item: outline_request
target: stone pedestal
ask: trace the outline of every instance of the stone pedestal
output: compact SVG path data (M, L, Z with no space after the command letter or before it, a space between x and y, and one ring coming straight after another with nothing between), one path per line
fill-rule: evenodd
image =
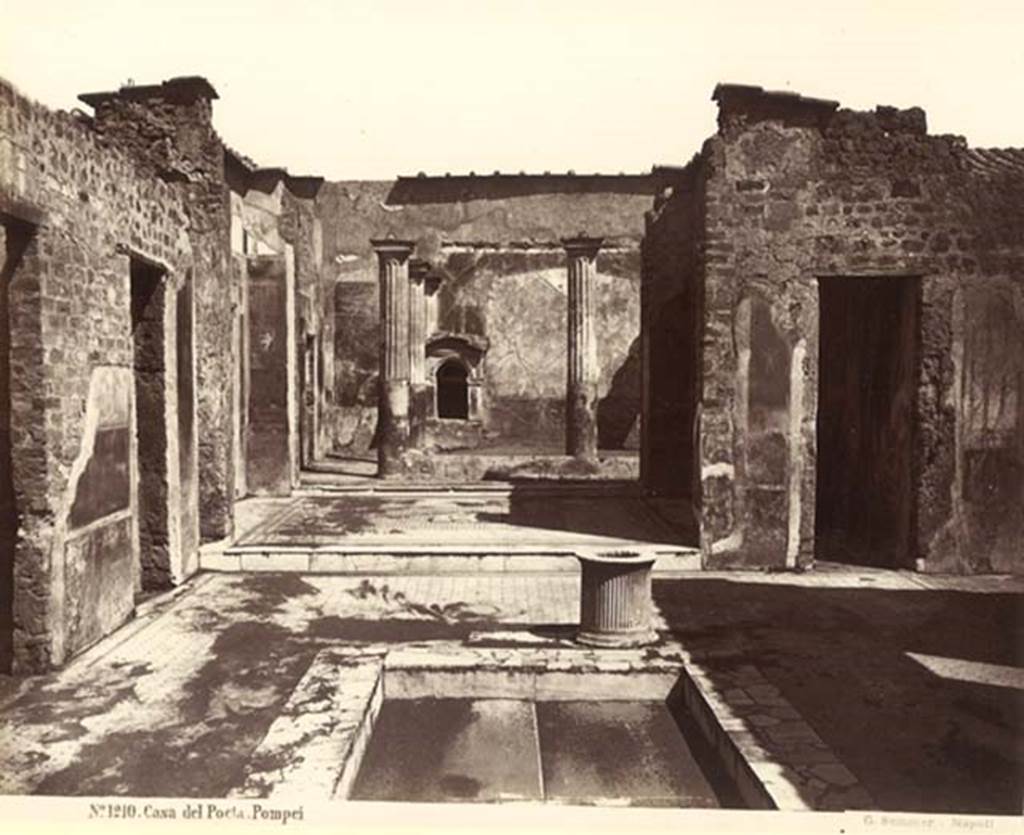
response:
M409 291L408 260L415 245L413 241L401 241L389 239L370 240L379 260L380 342L377 450L378 460L378 476L384 478L402 474L404 452L409 446L410 430L409 412L410 406Z
M582 644L601 647L631 647L656 642L657 634L652 627L651 571L655 558L641 555L635 552L607 552L576 553L581 565L581 619L576 641Z
M603 239L581 236L562 240L568 262L567 306L568 310L567 333L566 451L569 455L585 459L597 459L597 393L599 373L595 327L595 293L596 257Z

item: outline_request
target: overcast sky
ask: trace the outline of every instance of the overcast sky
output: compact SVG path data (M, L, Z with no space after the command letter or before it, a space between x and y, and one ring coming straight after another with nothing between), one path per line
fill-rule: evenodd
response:
M184 0L0 0L0 73L31 97L55 108L72 109L80 92L115 89L129 80L151 84L176 75L204 74L219 92L214 121L225 141L261 163L336 179L390 178L396 174L519 171L636 172L686 162L715 128L711 91L718 80L746 83L838 100L847 107L872 108L878 103L926 108L932 133L962 133L973 146L1024 146L1024 3L995 0L964 2L896 0L854 3L732 0L494 1L482 0Z

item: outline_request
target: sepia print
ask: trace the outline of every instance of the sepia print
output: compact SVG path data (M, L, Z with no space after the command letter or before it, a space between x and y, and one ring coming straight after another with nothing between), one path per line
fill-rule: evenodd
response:
M484 804L493 815L601 808L604 826L656 808L666 829L725 821L738 809L770 813L730 825L772 826L776 812L843 813L858 825L994 827L1022 813L1024 518L1024 146L989 148L929 127L926 99L857 107L829 98L828 73L813 90L775 89L722 64L703 101L680 98L667 78L650 104L707 117L705 137L638 171L544 170L544 123L503 126L536 147L536 170L320 174L289 162L323 114L277 128L279 157L253 160L237 132L227 141L217 121L243 83L189 71L128 80L135 66L73 102L36 102L31 78L0 82L0 792L8 798L85 798L78 819L344 825L377 802L412 828L425 805L454 814ZM437 28L428 29L420 56L378 51L411 98ZM582 146L598 141L617 104L568 129ZM409 121L402 138L412 147L444 121ZM452 91L446 107L472 111L475 98ZM277 121L275 93L265 94L259 120ZM574 95L535 79L535 98ZM308 78L307 88L346 85L341 77ZM686 16L654 3L669 22L683 30Z

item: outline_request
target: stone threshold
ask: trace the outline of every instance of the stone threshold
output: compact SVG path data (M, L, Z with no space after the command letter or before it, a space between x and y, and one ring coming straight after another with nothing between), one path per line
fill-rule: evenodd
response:
M873 809L873 800L787 700L751 665L714 656L694 656L672 641L643 649L597 650L568 646L474 646L470 643L434 642L393 646L378 645L340 646L320 651L250 759L243 782L230 797L347 801L384 699L495 698L537 701L624 701L667 700L673 709L687 709L750 808L795 811Z
M379 574L424 574L428 575L502 573L579 573L574 547L539 549L535 546L451 545L425 546L398 546L386 549L378 545L271 546L270 545L229 546L226 550L200 554L200 569L204 571L233 572L291 572L352 575ZM654 549L658 556L653 569L656 575L667 575L701 570L701 553L696 549L681 548L662 551ZM635 545L649 553L652 549L648 543ZM614 543L614 548L631 548L630 543Z
M498 480L490 481L440 484L436 482L390 482L373 479L357 482L342 483L325 478L311 478L304 472L297 487L290 493L292 497L321 497L327 495L374 495L407 496L418 498L444 497L452 495L466 496L501 497L532 494L548 496L641 496L642 492L639 485L610 480L605 482L595 479L584 482L527 480L517 482Z

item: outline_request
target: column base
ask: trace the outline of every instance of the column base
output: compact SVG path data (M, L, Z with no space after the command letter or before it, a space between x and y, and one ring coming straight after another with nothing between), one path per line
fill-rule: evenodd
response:
M378 439L377 443L378 477L385 478L400 476L404 473L403 461L410 442L410 431L409 410L410 392L408 380L386 381L381 380L378 402Z
M598 454L598 437L596 411L596 393L591 391L574 391L571 386L567 396L566 413L566 454L582 460L596 461Z
M409 445L410 449L424 449L426 442L428 417L431 411L432 389L426 384L412 384L410 388Z
M424 451L405 447L400 454L392 454L385 458L378 455L378 479L394 481L429 481L437 477L435 464L431 456Z
M579 630L574 638L580 645L602 648L628 648L648 645L658 642L659 636L652 628L631 633L620 632L616 633L594 632Z

